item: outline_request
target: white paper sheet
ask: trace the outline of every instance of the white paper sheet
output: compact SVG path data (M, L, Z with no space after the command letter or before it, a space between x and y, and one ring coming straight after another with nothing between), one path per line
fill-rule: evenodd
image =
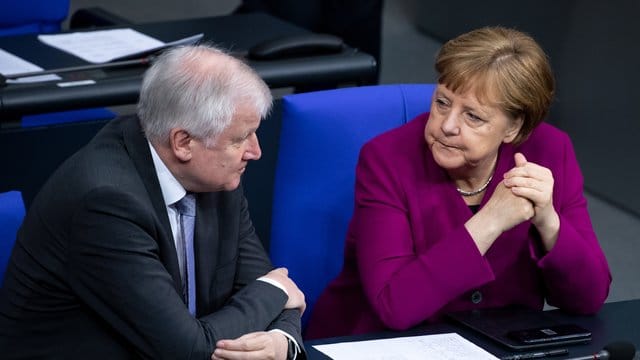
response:
M317 345L313 347L335 360L422 360L426 359L433 360L497 360L499 359L456 333L440 334L375 340Z
M167 44L161 41L129 28L118 29L46 35L39 35L38 39L48 45L69 53L91 63L105 63L114 60L163 48L172 45L184 43L193 43L202 38L203 33Z
M42 71L42 68L21 58L2 49L0 49L0 74L7 75L11 75L30 72ZM6 82L17 83L33 82L59 80L61 78L53 73L48 75L42 75L12 80L11 78Z

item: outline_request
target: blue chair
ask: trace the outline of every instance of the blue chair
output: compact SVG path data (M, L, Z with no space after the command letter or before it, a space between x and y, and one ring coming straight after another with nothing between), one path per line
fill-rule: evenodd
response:
M0 3L0 36L15 35L33 33L49 33L61 31L61 23L67 17L69 9L69 0L2 0Z
M275 265L287 267L291 276L305 294L307 303L307 309L302 319L304 329L316 300L328 283L338 274L343 262L343 249L348 223L352 214L356 163L361 146L371 138L387 130L404 124L420 113L428 111L434 85L386 85L348 88L291 95L283 98L283 110L279 150L275 175L270 244L270 255Z
M22 222L25 215L25 209L20 191L8 191L10 192L0 193L0 284L2 283L10 255L15 242L18 229Z

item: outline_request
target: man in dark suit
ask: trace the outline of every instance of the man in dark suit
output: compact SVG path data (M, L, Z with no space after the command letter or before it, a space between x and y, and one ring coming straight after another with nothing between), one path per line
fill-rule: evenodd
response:
M137 116L122 117L107 124L88 145L65 162L52 176L35 199L19 233L0 295L0 353L3 359L25 358L70 359L233 359L242 358L271 359L304 358L299 321L305 306L304 297L284 268L274 270L252 226L240 180L248 162L262 156L255 131L272 104L268 88L250 67L210 46L176 47L162 54L144 76ZM183 197L195 199L195 236L180 208Z

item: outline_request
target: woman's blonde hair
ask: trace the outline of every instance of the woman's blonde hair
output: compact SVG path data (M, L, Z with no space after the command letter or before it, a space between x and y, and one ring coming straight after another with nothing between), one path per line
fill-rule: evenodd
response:
M516 145L522 143L547 114L555 91L555 83L550 64L545 53L532 37L517 30L500 27L485 27L461 35L445 43L440 50L436 58L435 68L439 75L438 82L452 91L463 93L470 90L475 92L477 99L496 105L514 119L521 117L523 121L520 131L514 141Z

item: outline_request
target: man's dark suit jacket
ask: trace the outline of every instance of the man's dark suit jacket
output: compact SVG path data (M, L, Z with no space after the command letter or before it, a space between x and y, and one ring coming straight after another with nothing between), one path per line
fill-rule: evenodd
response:
M32 205L18 236L0 295L0 356L4 359L25 358L70 359L118 359L141 358L166 359L209 359L217 340L234 338L253 331L280 329L294 336L301 346L299 314L297 310L282 310L287 298L284 292L276 287L256 279L271 270L272 266L253 228L242 189L229 192L203 193L197 195L197 222L195 231L197 318L191 316L180 295L182 289L176 252L167 213L147 142L135 117L126 117L109 122L89 144L64 163L45 184Z

